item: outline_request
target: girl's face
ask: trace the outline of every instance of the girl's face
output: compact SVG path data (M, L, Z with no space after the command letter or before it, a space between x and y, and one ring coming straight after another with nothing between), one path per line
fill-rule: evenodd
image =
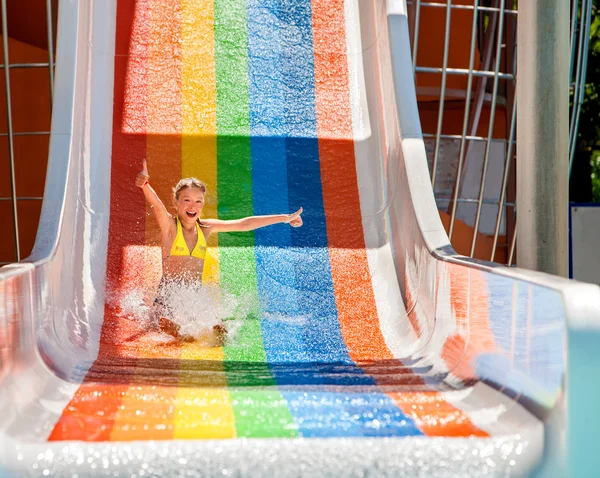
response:
M200 216L204 203L204 193L199 189L186 187L179 192L179 198L175 200L175 204L178 216L182 223L193 224Z

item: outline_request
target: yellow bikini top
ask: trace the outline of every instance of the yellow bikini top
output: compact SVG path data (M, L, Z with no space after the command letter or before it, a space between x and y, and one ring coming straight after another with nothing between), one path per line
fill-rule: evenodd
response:
M174 242L173 242L170 253L171 256L192 256L200 259L204 259L206 254L206 241L201 228L198 222L196 222L197 235L198 237L196 244L191 253L190 253L183 234L181 222L178 217L176 218L177 224L177 231Z

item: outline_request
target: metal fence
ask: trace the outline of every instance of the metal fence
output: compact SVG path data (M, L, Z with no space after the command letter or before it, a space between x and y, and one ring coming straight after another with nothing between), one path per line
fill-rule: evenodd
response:
M414 69L419 94L419 76L434 75L440 78L436 97L437 117L434 128L422 127L428 152L432 183L438 207L449 215L448 233L452 242L458 218L473 228L469 255L475 256L479 232L493 239L488 258L493 261L499 248L504 248L509 266L514 262L516 238L514 169L516 154L516 32L517 2L502 0L473 0L470 4L434 1L410 0L408 4ZM47 68L50 79L50 99L53 91L54 57L51 0L46 0L48 62L44 63L10 63L8 35L7 0L1 0L3 63L6 104L7 132L0 135L8 138L11 196L0 200L12 202L12 216L14 227L15 259L20 261L18 201L41 201L42 197L20 197L16 187L14 137L28 135L49 135L49 131L31 132L14 131L12 106L10 70L20 68ZM573 100L570 121L570 163L573 159L581 105L583 101L589 33L593 0L572 0L570 77ZM431 27L423 21L429 11L443 11L445 18L441 63L434 65L420 61L419 34ZM449 63L454 12L470 12L471 18L467 64L456 67ZM454 108L458 100L464 112L459 135L443 133L444 119L451 102ZM502 139L493 133L499 108L504 111L505 134ZM448 77L466 77L466 87L463 91L447 89ZM485 110L487 117L487 134L481 134L482 117Z
M0 201L11 201L14 230L15 258L18 262L23 258L20 245L18 205L20 201L42 201L43 197L19 196L17 189L14 138L20 136L31 136L50 135L50 123L47 131L15 131L13 120L13 108L21 107L11 96L11 70L20 69L42 68L48 70L49 80L49 89L48 93L51 107L54 87L54 57L52 5L52 0L46 0L45 7L46 14L47 46L48 58L47 62L37 62L11 63L10 58L9 38L10 34L8 13L6 0L1 0L2 47L4 62L0 66L4 73L4 90L6 110L7 132L1 132L0 136L7 137L10 178L10 185L11 197L0 198ZM8 262L0 262L1 266Z
M411 0L408 4L414 71L418 93L432 95L431 88L420 88L418 83L428 75L436 76L439 86L436 102L437 118L435 125L423 123L423 133L428 152L432 184L439 209L449 215L448 235L453 243L458 218L472 228L469 251L471 257L476 255L477 242L485 235L492 239L491 247L487 247L484 259L495 260L499 248L505 248L506 263L512 265L515 259L516 229L515 179L516 135L517 27L518 1L495 0L445 1ZM571 0L571 54L570 73L572 98L569 160L572 165L576 141L580 109L584 96L588 44L593 0ZM423 60L420 51L420 32L432 27L427 18L435 9L444 13L443 45L434 45L442 50L441 63L433 65L430 58ZM458 67L449 62L456 18L458 13L471 15L470 30L457 33L468 36L468 55ZM444 123L450 104L455 108L458 101L463 111L460 134L445 134ZM462 76L467 80L465 89L457 92L446 87L449 76ZM499 117L499 110L503 111L504 133L501 138L494 130ZM484 111L488 121L483 121Z

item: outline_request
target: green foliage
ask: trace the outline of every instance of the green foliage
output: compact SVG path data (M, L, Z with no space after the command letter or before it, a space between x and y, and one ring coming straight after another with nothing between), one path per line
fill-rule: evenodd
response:
M578 135L577 148L583 153L582 157L587 158L590 162L593 198L594 202L600 202L600 83L600 28L600 9L596 3L592 8L592 21L590 31L590 40L588 54L588 62L586 78L585 97L582 104Z
M591 168L592 190L593 197L595 202L600 202L600 150L594 150L592 153L592 157L590 161Z

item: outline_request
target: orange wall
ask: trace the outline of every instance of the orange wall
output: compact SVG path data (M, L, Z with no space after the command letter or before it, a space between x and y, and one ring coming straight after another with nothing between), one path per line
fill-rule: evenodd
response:
M463 126L465 106L464 100L458 101L445 101L444 108L442 126L442 134L457 135L461 135ZM422 131L425 133L435 133L437 130L439 103L437 102L419 102L419 114L421 122ZM495 112L494 126L492 138L503 139L507 138L507 125L506 108L502 105L497 105ZM484 104L481 113L476 133L479 136L487 137L488 133L490 117L490 106Z
M14 132L48 132L50 128L50 98L49 75L47 68L12 69L10 70L11 106ZM14 136L15 173L16 177L16 193L18 197L43 197L48 153L49 135ZM8 140L6 136L0 136L0 220L3 225L3 231L0 242L0 262L16 261L12 207L11 194ZM21 258L25 258L31 251L35 239L41 208L41 200L19 200L17 204L18 210ZM28 62L47 63L48 59L47 51L9 38L9 58L11 64ZM7 134L7 123L4 73L0 74L0 134ZM0 55L3 64L5 59Z
M446 8L420 6L420 23L417 54L417 66L440 68L443 64L446 12ZM465 9L453 9L451 15L448 64L449 68L468 69L471 43L473 11ZM420 115L423 133L435 133L437 129L438 110L442 77L441 73L425 73L421 72L416 74L416 82ZM464 97L467 87L468 78L467 74L457 75L448 74L446 78L446 93L442 126L442 134L462 134L465 101ZM506 138L507 128L506 108L502 103L504 99L499 97L499 101L496 107L493 138ZM476 134L480 136L487 136L489 126L490 110L489 103L484 103ZM473 68L480 69L480 54L477 42ZM453 0L453 5L474 5L473 0ZM473 77L472 94L474 94L479 78ZM491 91L492 79L487 80L487 90ZM463 95L457 99L456 93ZM502 79L500 86L504 83Z
M452 245L457 253L469 257L473 238L473 227L469 226L459 219L455 219L452 241ZM493 239L490 237L478 232L474 257L483 260L490 261L493 244ZM508 259L506 240L506 236L500 236L498 242L494 258L494 262L506 264ZM450 215L444 212L439 211L442 222L446 231L449 232Z
M420 10L420 16L419 39L417 53L417 65L427 67L441 67L443 63L443 54L444 48L446 8L428 7L422 6ZM473 11L464 9L453 9L451 15L451 21L448 63L449 68L468 68L471 38ZM428 86L440 88L441 82L441 74L417 73L416 82L418 87ZM467 82L467 75L447 75L447 88L466 90ZM453 5L473 5L473 0L454 0ZM479 56L476 51L474 68L479 68ZM419 98L425 100L429 98Z

